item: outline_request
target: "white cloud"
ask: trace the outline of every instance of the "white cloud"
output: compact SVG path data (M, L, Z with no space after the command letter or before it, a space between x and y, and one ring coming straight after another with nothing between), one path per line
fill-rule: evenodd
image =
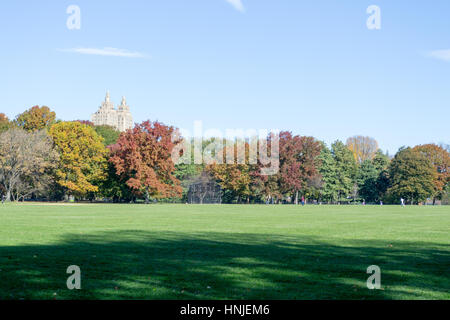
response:
M242 0L225 0L229 3L237 10L244 13L245 9L242 3Z
M429 54L431 57L445 61L450 62L450 49L446 49L448 50L439 50L431 51Z
M125 49L122 49L107 47L103 48L78 48L64 49L60 50L60 51L91 55L110 56L122 57L135 58L144 58L147 56L143 54L138 52L132 52Z

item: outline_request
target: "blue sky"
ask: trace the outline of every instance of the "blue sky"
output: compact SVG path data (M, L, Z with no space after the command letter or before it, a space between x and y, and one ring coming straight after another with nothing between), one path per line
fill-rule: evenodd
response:
M377 139L381 148L394 154L400 146L436 142L450 143L450 1L323 0L305 1L283 0L144 0L114 1L88 0L54 1L50 0L32 1L3 1L0 5L0 69L3 75L0 79L2 111L11 118L33 105L49 105L62 120L87 119L96 111L108 89L113 101L118 105L122 95L126 96L136 122L148 119L161 121L192 131L194 120L202 120L204 128L285 129L304 135L311 135L328 143L354 135L368 135ZM78 5L81 10L81 30L69 30L66 26L68 5ZM381 10L381 30L368 30L366 9L369 5L378 5Z

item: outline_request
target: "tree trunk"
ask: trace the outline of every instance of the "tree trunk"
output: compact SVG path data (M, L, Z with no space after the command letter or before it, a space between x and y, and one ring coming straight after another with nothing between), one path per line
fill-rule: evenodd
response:
M147 188L145 198L145 204L149 204L149 193Z
M295 205L298 205L298 193L299 193L297 189L295 197Z

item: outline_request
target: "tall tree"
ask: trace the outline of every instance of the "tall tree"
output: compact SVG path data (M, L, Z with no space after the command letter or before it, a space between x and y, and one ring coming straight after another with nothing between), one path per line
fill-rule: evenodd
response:
M7 201L11 199L16 200L26 197L33 193L38 193L43 191L50 185L52 171L56 166L58 155L53 148L53 143L45 131L38 131L29 133L19 128L12 128L0 134L0 182L1 188L5 193Z
M435 169L436 174L434 182L436 193L433 202L437 199L442 199L442 197L446 192L445 188L450 182L450 153L446 150L438 145L432 144L427 144L414 147L413 150L418 151L431 161Z
M375 154L374 158L373 158L372 162L376 170L380 172L387 169L387 168L389 164L390 160L389 156L385 154L379 149Z
M368 202L375 202L381 200L388 186L387 172L387 168L390 160L388 156L384 154L381 150L377 150L372 160L364 160L358 167L357 180L358 192L359 196Z
M163 198L180 197L182 192L180 185L180 181L174 176L175 167L171 157L172 152L174 148L180 141L171 139L175 134L175 128L158 122L145 121L144 123L138 124L132 129L122 133L115 145L109 146L112 153L109 161L114 164L118 176L137 194L144 195L147 202L151 196L155 198Z
M27 131L34 131L41 130L45 128L49 128L55 121L56 114L52 111L46 106L41 107L35 106L17 116L15 123L20 127Z
M377 188L377 183L380 173L375 166L371 160L365 160L360 166L358 171L357 178L358 190L359 196L368 202L375 202L378 198L379 194Z
M298 204L298 196L300 191L305 191L309 180L318 173L317 171L317 167L321 150L321 144L312 137L291 136L293 135L289 132L285 131L280 133L280 184L283 191L294 196L295 198L295 204Z
M342 196L347 197L353 194L355 189L355 178L357 170L357 165L352 152L339 140L332 144L331 148L336 167L337 175L337 184L336 184L338 195L339 201Z
M105 179L107 149L103 144L103 139L96 133L92 127L76 122L60 122L52 126L49 131L60 155L59 165L56 171L56 180L59 185L65 188L68 195L79 197L83 197L90 193L99 191L98 184Z
M354 136L347 139L347 145L353 154L355 161L361 164L363 162L367 160L372 160L375 154L378 149L378 143L374 138L361 136Z
M436 172L431 161L423 154L410 148L403 149L400 149L399 151L391 162L389 167L390 187L387 191L387 195L391 202L398 203L400 198L404 198L412 204L421 202L434 195L436 191L434 183L436 178Z
M251 185L252 195L258 200L262 200L267 203L277 203L283 196L280 185L279 158L279 149L277 150L274 144L279 143L279 137L273 133L269 133L266 138L266 141L260 140L258 144L257 161L256 165L250 165L250 176L252 181ZM270 167L278 169L272 170L268 170L267 157L270 157ZM263 150L266 149L260 144L265 144L268 150ZM278 152L278 155L271 153L273 152Z
M338 191L339 179L339 175L337 165L332 153L330 149L322 142L322 150L320 156L321 164L319 168L319 172L322 178L322 182L320 192L320 200L325 200L328 202L334 202L338 200L339 193Z

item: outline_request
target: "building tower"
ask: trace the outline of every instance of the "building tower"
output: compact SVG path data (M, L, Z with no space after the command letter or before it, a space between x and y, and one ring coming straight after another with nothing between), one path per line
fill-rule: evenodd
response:
M133 124L133 121L129 106L126 103L125 97L122 98L122 102L116 111L113 103L110 99L110 95L108 91L106 94L105 101L102 103L97 112L92 115L91 119L94 125L108 125L113 127L122 132L132 128Z
M131 113L129 107L126 103L126 99L123 95L121 105L118 106L117 114L118 122L118 130L122 132L122 131L126 131L127 129L131 129L133 125L133 121Z

